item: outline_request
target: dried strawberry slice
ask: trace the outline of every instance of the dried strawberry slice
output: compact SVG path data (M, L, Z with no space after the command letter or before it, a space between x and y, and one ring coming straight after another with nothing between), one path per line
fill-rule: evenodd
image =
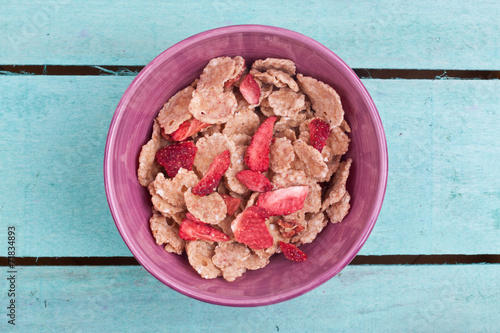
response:
M265 209L271 216L282 215L287 215L302 209L308 193L308 186L293 186L291 187L263 193L259 197L256 205Z
M198 149L193 142L186 142L173 144L163 148L156 153L156 158L159 164L164 167L169 177L175 177L181 167L188 170L192 170L194 159Z
M227 216L231 216L234 215L234 214L238 208L241 202L241 200L240 198L236 198L226 194L220 194L222 197L226 205L227 209Z
M277 222L278 225L285 229L293 229L294 233L296 234L301 232L305 230L305 227L292 220L293 221L284 221L280 219Z
M250 144L248 147L244 158L246 163L250 170L258 172L264 172L268 170L269 164L269 154L271 141L273 137L273 127L277 117L273 116L266 119L260 126L254 135Z
M194 222L206 224L207 223L205 223L198 219L192 214L190 212L186 212L186 219L188 219Z
M280 232L283 237L286 238L290 238L294 236L296 234L294 230L292 229L286 230L288 229L280 228Z
M252 206L247 208L235 218L235 219L232 223L231 227L237 241L257 250L271 247L273 244L273 238L265 222L269 217L269 215L263 208Z
M250 170L245 170L236 174L236 178L245 186L252 191L259 192L266 192L272 190L273 187L271 183L268 178L267 178L261 173Z
M241 93L245 99L249 104L251 104L255 105L259 103L261 93L261 89L259 85L255 80L251 74L247 74L242 80L239 88Z
M227 150L216 156L203 177L196 186L192 189L192 193L200 196L204 196L211 193L215 191L222 177L228 168L230 164L230 154L229 150Z
M316 118L309 123L310 139L311 145L315 148L320 152L321 152L326 143L331 131L330 132L330 127L328 123L318 118Z
M191 241L199 239L210 241L217 242L229 241L231 239L221 231L207 224L198 221L194 221L187 218L182 221L182 222L179 228L179 237L185 240Z
M183 141L197 133L201 130L205 128L210 126L210 124L204 123L195 118L187 120L182 123L177 130L170 134L171 139L177 141Z
M160 132L162 137L168 141L172 142L173 141L170 135L165 132L164 128L161 128L161 132Z
M240 80L246 68L246 66L244 66L238 74L233 78L225 82L224 85L225 88L229 88L234 84ZM260 87L259 88L260 90Z
M289 259L296 262L302 262L307 260L307 255L299 249L293 244L280 241L279 244L281 250L287 259Z
M284 221L280 219L276 222L280 227L280 231L283 237L288 238L289 238L305 230L305 227L301 225L294 221Z
M293 228L298 225L297 224L295 221L284 221L280 219L277 222L277 224L283 228Z

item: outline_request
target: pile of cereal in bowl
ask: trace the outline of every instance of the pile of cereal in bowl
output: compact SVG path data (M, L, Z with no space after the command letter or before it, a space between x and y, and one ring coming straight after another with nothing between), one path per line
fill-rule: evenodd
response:
M243 57L217 57L208 63L200 77L189 86L178 92L165 103L154 122L152 138L142 149L139 157L138 180L150 192L153 209L150 225L155 241L167 251L181 255L185 251L190 264L205 279L220 277L232 282L247 271L265 267L274 253L282 253L289 259L298 262L307 260L307 255L297 247L312 242L327 224L341 222L348 213L350 197L345 188L352 160L341 160L348 148L350 128L345 119L339 95L328 85L313 78L297 74L294 61L271 58L255 61L248 70Z

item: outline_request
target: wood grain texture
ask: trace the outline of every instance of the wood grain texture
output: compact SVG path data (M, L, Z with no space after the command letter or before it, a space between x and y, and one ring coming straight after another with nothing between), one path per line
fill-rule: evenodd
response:
M53 256L65 256L70 253L80 257L103 253L113 253L119 255L131 255L118 234L109 211L104 190L102 168L105 142L109 125L119 99L133 77L82 77L45 78L38 76L0 78L0 134L0 153L1 157L0 172L2 179L0 183L0 215L1 225L15 225L17 230L17 256L32 255L36 257L46 254ZM5 245L7 237L1 237L0 244Z
M420 81L390 80L363 80L377 106L383 122L388 144L389 158L389 173L387 191L383 207L375 228L360 254L395 254L399 251L409 254L473 254L500 253L500 138L498 122L500 111L499 81L470 81L448 80Z
M18 294L16 299L17 315L16 328L22 331L153 332L189 332L199 330L210 332L423 332L460 332L466 329L476 332L499 332L500 326L497 316L500 305L500 265L468 265L430 266L349 266L338 275L320 287L298 298L279 304L256 308L230 308L203 303L184 296L164 286L141 267L18 267L17 282ZM3 319L0 325L5 326L7 321Z
M385 127L389 151L389 178L386 196L380 216L370 237L360 253L365 255L416 254L498 254L500 241L500 140L498 128L500 81L420 80L363 80L375 101ZM0 134L0 173L3 178L0 184L0 222L4 225L16 225L18 232L18 256L130 256L129 251L119 236L109 212L104 192L102 171L103 153L108 126L117 103L133 77L85 77L1 76L0 81ZM0 248L5 247L6 237L0 237Z
M84 2L73 0L30 1L26 0L16 1L2 1L0 13L0 64L115 65L144 65L164 50L179 41L194 34L217 27L238 24L265 24L291 29L314 38L334 51L352 67L367 68L462 69L500 69L499 30L500 2L492 0L470 1L466 2L457 0L441 2L426 0L415 2L404 2L395 0L377 1L265 1L176 1L162 2L150 0L138 2L124 1L103 2L94 0Z

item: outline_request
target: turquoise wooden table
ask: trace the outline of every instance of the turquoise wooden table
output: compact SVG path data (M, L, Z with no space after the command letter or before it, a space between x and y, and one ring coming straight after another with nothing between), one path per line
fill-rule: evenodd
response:
M212 332L298 332L338 331L409 332L500 332L500 99L500 3L496 1L239 1L142 1L0 0L0 246L2 265L0 291L0 331L102 331L187 332L201 330ZM216 27L249 23L273 25L291 29L316 39L338 54L358 73L378 107L387 134L390 168L387 191L380 217L368 241L354 261L333 279L311 292L288 302L260 308L229 308L198 302L167 288L138 265L120 237L109 212L103 186L102 163L107 130L119 98L140 69L163 50L193 34Z

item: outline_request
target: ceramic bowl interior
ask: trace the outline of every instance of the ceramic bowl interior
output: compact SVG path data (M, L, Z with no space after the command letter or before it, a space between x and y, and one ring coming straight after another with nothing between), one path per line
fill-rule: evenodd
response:
M244 25L220 28L195 35L167 49L144 68L126 90L117 108L111 123L105 150L104 172L106 193L111 212L120 234L135 257L149 272L166 285L190 297L210 303L232 306L255 306L271 304L287 300L307 292L327 281L341 271L356 255L370 234L380 211L386 187L388 163L386 142L381 122L373 101L356 75L342 60L326 47L308 37L292 31L274 27L253 25ZM151 136L153 120L164 103L175 93L189 84L198 77L209 60L218 56L243 56L249 64L255 60L269 57L286 58L295 61L298 73L311 76L332 86L341 96L346 118L352 129L350 147L347 156L354 159L347 187L352 198L350 212L343 222L338 224L329 223L313 243L300 247L308 256L308 261L296 264L280 255L272 256L270 264L263 269L248 272L231 284L222 279L204 280L190 266L185 255L180 256L168 253L155 243L150 230L148 221L151 215L151 201L147 190L139 185L136 174L139 151Z

